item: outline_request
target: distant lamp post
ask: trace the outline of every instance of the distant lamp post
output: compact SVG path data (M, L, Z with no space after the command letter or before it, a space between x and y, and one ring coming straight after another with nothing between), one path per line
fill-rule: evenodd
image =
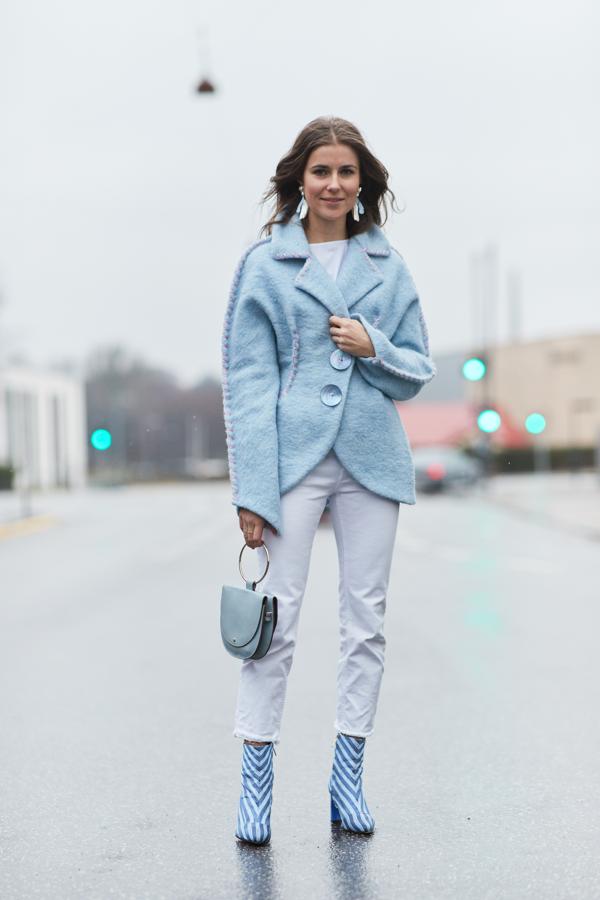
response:
M491 474L492 464L491 438L492 434L498 430L502 422L500 414L494 408L482 408L477 415L477 426L482 435L479 442L480 454L483 463L485 479L484 484L487 482Z
M543 472L550 468L548 447L543 446L536 440L533 444L533 450L534 472ZM541 435L546 430L546 419L541 413L533 412L528 415L525 420L525 427L528 433L535 436Z

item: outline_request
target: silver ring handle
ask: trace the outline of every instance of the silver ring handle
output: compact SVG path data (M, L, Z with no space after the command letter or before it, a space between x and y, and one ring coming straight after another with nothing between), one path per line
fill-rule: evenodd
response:
M265 550L266 556L266 567L264 572L258 580L253 583L258 584L263 580L267 573L269 568L270 563L270 559L268 550L267 545L263 543L260 547ZM247 583L248 579L246 578L242 569L242 556L244 551L248 546L245 542L240 552L239 557L239 568L240 574L243 580Z

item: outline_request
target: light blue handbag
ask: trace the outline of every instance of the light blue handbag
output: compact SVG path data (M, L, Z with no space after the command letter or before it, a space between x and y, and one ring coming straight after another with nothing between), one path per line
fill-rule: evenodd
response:
M265 578L269 567L269 554L266 544L261 545L265 551L267 564L264 572L258 581L248 581L243 573L241 564L243 551L248 546L244 543L239 558L239 569L246 588L227 585L222 585L220 613L220 627L223 644L230 654L241 659L258 659L264 656L270 648L277 621L277 597L256 590L256 586Z

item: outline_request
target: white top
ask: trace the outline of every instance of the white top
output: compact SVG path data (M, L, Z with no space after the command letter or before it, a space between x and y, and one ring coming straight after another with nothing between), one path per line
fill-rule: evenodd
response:
M314 243L309 244L312 253L318 260L335 282L337 278L338 273L346 252L349 241L348 239Z

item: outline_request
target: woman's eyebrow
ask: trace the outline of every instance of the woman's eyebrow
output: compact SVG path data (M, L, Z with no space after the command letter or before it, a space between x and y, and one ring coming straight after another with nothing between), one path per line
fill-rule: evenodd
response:
M318 163L319 164L314 164L310 167L311 169L318 168L323 168L327 169L331 168L330 166L326 164ZM339 168L355 168L357 167L353 164L347 163L349 164L343 164L338 167Z

